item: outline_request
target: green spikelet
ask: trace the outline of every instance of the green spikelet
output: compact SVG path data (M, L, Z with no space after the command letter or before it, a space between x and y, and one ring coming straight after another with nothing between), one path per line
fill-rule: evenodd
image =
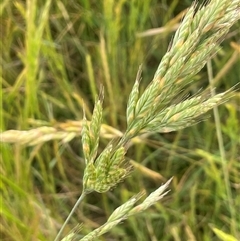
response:
M85 163L88 164L90 161L90 133L88 123L84 112L83 122L82 131L82 147L85 159Z
M111 153L112 149L112 145L110 145L106 147L106 148L97 159L95 164L96 168L97 176L97 180L98 182L102 182L105 178L107 174L109 166Z
M197 8L193 5L194 6L190 7L183 20L180 26L176 32L174 38L172 42L172 46L181 46L185 41L188 36L190 31L191 31L191 25L195 12L195 8Z
M102 116L103 108L102 110L103 94L103 88L100 93L99 98L96 100L92 117L90 124L88 122L84 113L83 119L82 134L82 141L83 151L85 159L86 164L89 162L93 162L96 157L98 148L100 132L102 121Z
M90 133L91 152L90 155L92 160L96 158L99 142L100 131L102 122L102 116L103 108L102 110L103 94L103 88L100 93L99 98L95 103L95 105L93 113L91 122L89 127Z
M141 75L142 70L142 66L140 66L138 71L135 83L131 92L129 96L127 107L127 111L126 115L127 119L127 124L130 125L132 121L135 117L135 111L136 105L139 95L139 87Z
M121 166L125 158L126 151L125 151L124 147L119 147L121 148L117 149L111 158L111 162L109 166L109 175L112 175L112 172L115 172L118 167Z
M97 178L96 170L93 164L94 163L88 163L86 167L84 172L83 183L83 188L85 191L86 192L91 192L95 190L95 186Z
M116 169L113 170L112 168L109 173L109 174L106 179L106 184L107 182L110 186L111 184L111 188L113 187L120 182L124 180L127 175L127 171L123 168L119 168L119 169L116 170Z
M104 179L103 181L95 183L95 185L94 189L96 192L103 193L108 191L112 188L111 187Z

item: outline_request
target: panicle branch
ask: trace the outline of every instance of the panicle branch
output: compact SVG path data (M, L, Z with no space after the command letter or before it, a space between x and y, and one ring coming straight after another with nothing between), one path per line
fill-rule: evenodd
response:
M227 100L228 91L219 96L220 98L212 98L208 101L199 101L203 98L197 98L193 97L186 101L182 101L176 106L174 101L182 90L193 81L193 77L201 70L206 63L217 51L222 40L232 25L240 19L240 2L236 0L232 1L215 0L199 7L195 3L191 6L186 14L171 43L168 51L162 59L151 83L139 97L136 102L137 94L134 103L129 99L127 110L127 117L131 119L131 122L127 122L128 126L124 138L130 139L144 132L160 131L158 132L172 131L184 128L197 122L200 115ZM181 114L179 113L169 119L170 113L179 112L181 108ZM135 87L131 94L135 93L139 85L135 84ZM190 106L195 102L195 107ZM128 116L131 111L131 117Z

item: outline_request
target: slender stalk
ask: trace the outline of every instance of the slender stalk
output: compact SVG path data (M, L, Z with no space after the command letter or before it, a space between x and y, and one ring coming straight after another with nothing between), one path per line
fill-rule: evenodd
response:
M229 207L232 218L231 221L231 226L232 232L236 237L236 227L234 222L235 218L235 212L233 208L234 206L231 189L229 183L229 175L226 160L227 162L226 155L226 154L224 146L220 123L220 118L219 114L218 107L214 107L213 110L214 117L216 128L218 143L219 148L220 152L222 167L225 185L227 195L228 199ZM216 92L213 85L214 81L212 67L212 65L210 59L207 63L208 77L210 85L211 93L212 97L216 95Z
M77 208L81 202L87 194L86 192L83 192L77 201L69 214L61 228L56 237L54 240L54 241L58 241L65 227L74 213Z

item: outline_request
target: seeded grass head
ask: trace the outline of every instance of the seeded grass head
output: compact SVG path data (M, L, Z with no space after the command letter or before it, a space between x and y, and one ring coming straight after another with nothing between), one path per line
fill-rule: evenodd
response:
M82 137L83 147L86 163L86 167L84 177L84 189L89 192L93 191L102 192L107 191L121 181L128 175L131 168L124 160L126 145L133 137L145 132L169 132L178 130L193 125L201 120L201 116L214 107L226 101L232 94L231 90L216 95L211 97L204 92L190 98L186 98L176 103L176 99L179 99L179 93L188 85L192 82L193 78L203 67L206 63L216 52L220 43L231 27L239 18L239 1L213 1L205 6L202 6L198 9L196 5L190 7L174 37L165 56L162 59L152 81L141 96L139 90L141 75L141 66L139 69L135 83L129 97L126 114L127 122L127 129L123 136L118 143L110 143L97 159L96 159L100 128L102 117L102 109L103 91L101 91L100 97L96 102L91 123L88 123L85 118Z
M124 138L129 139L137 135L141 132L166 132L175 131L192 125L199 121L199 117L214 107L226 101L231 94L227 91L218 95L211 97L201 93L194 97L186 99L178 103L174 100L179 99L179 93L188 85L193 81L193 77L201 70L206 63L216 52L219 47L220 42L222 41L232 25L239 19L239 9L240 1L212 1L208 4L198 9L196 5L191 6L188 11L170 44L169 49L160 63L152 81L140 97L139 94L140 70L129 98L127 109L127 122L128 126Z
M125 155L126 151L124 146L117 147L117 142L115 141L110 142L103 152L96 158L97 154L98 146L99 142L100 130L102 122L102 103L104 95L102 88L100 95L95 104L91 122L89 123L86 118L84 113L84 121L82 131L82 139L83 151L85 159L86 166L83 179L83 184L84 192L89 193L95 191L100 193L105 192L112 188L117 184L127 177L131 170L131 165L125 162Z

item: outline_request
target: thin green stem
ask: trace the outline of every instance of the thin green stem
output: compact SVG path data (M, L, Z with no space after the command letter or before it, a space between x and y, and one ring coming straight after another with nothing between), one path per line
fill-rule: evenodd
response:
M54 241L58 241L65 227L74 213L77 208L81 202L87 194L86 192L83 192L77 201L69 214L61 228L56 237L54 240Z
M231 230L232 228L232 232L236 237L236 228L234 220L237 220L233 217L235 217L234 205L232 197L232 194L229 182L229 171L228 173L226 154L224 146L223 140L220 123L220 119L219 114L218 107L214 107L213 110L214 117L215 121L217 136L219 149L220 151L222 167L225 185L227 195L228 199L229 207L232 218L231 223L232 221ZM211 93L212 97L213 96L217 95L213 85L214 81L212 67L212 65L210 59L207 63L208 77L210 85Z

